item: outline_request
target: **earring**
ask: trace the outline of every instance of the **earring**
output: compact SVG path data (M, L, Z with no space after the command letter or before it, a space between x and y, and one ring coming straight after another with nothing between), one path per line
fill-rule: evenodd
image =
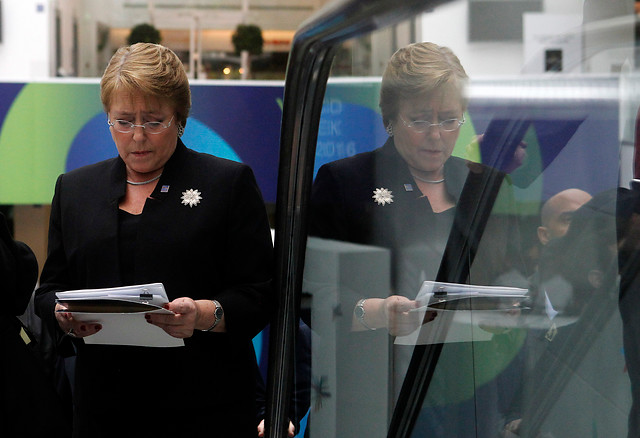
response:
M385 129L387 133L390 137L393 137L394 133L393 132L393 127L391 123L389 123L386 127Z
M182 136L184 133L184 126L182 125L178 125L177 132L177 134L178 138L182 137Z

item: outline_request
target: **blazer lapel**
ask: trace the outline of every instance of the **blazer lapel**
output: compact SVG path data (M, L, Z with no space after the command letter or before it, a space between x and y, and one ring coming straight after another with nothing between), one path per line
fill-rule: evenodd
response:
M119 285L121 283L120 270L120 264L118 248L118 227L119 201L125 195L126 189L126 167L120 156L112 161L113 162L106 179L108 181L107 192L107 197L108 201L100 206L96 211L96 221L100 221L104 224L98 232L102 233L101 239L104 243L102 254L103 260L103 265L100 269L106 279L116 279L115 283Z

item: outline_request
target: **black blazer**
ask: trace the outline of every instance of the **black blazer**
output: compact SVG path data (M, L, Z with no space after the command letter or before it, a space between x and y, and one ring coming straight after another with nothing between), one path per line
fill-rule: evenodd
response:
M192 429L176 429L175 434L203 432L202 428L217 423L220 428L238 431L236 422L249 423L254 434L253 348L251 340L268 322L273 302L271 283L272 243L265 206L249 166L188 150L180 140L141 216L133 258L135 284L163 282L170 300L185 296L195 299L217 299L224 307L227 333L195 332L183 348L164 349L86 345L81 340L75 341L78 352L75 390L76 426L86 434L107 434L104 428L115 406L126 407L147 405L154 400L162 400L163 410L178 416L190 414ZM56 291L89 288L122 286L118 240L118 203L126 189L126 169L123 161L118 157L72 171L59 177L52 205L49 235L49 249L36 298L37 313L52 326L56 326L54 311ZM198 190L202 199L195 206L183 202L183 192ZM142 433L150 433L149 422L140 422ZM139 387L141 374L146 383L142 392Z
M419 287L419 279L435 279L443 252L453 228L459 236L467 236L469 221L484 191L491 190L498 194L484 232L478 250L477 267L472 268L471 282L475 284L492 284L502 274L515 267L524 273L519 254L519 228L510 184L503 173L489 167L454 157L449 158L444 166L445 188L454 200L456 207L444 213L434 213L427 198L423 196L413 179L405 162L395 148L392 137L384 145L376 150L326 164L320 168L313 186L311 205L310 234L319 237L362 244L379 246L391 249L392 271L396 284L402 280L399 271L415 270L408 297L413 298ZM391 203L378 203L373 198L375 189L388 189L393 197ZM408 266L420 257L423 265ZM396 293L404 293L401 286ZM421 269L425 270L424 275L419 274Z
M527 285L518 255L518 223L509 182L504 173L483 165L451 156L444 166L445 188L455 201L455 207L436 214L415 183L405 162L396 150L392 137L381 148L326 164L319 169L312 191L310 233L318 237L388 248L390 253L391 293L414 299L423 281L436 279L440 271L445 281L463 271L456 269L471 259L472 247L475 257L469 273L461 282L484 285ZM486 437L500 418L497 408L504 398L497 389L502 387L496 378L476 391L474 355L493 357L495 351L511 351L519 347L510 338L495 336L492 342L482 343L483 353L478 353L477 345L467 342L444 343L414 431L426 436L465 436L477 432ZM367 384L371 364L359 360L361 351L376 351L376 344L389 341L379 337L380 331L351 332L351 315L358 299L372 296L365 275L354 281L347 280L338 289L340 312L336 311L338 327L342 327L343 342L351 342L348 352L353 355L350 378L363 377L358 383L349 382L355 388ZM414 346L393 344L391 356L393 364L390 380L396 391L400 390L414 351ZM477 416L477 425L472 427L458 420L473 411L469 400L480 400ZM490 213L482 234L469 231L477 224L476 219L485 213ZM374 193L378 188L390 191L392 202L377 202ZM478 398L465 400L457 397L472 393ZM351 272L351 258L342 269ZM495 197L496 202L482 203Z

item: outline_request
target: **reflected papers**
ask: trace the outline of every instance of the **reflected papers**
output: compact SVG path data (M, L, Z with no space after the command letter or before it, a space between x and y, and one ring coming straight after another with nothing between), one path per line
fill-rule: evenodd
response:
M405 345L463 342L490 340L493 334L516 325L521 310L526 309L528 301L528 290L520 288L479 286L429 281L425 281L417 295L416 300L420 306L411 312L419 312L422 320L428 311L438 314L434 320L420 327L409 335L396 337L395 343Z

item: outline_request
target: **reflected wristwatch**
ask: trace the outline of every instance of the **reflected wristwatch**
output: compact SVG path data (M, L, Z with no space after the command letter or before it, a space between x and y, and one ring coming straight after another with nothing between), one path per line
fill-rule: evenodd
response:
M359 300L354 309L354 314L362 326L369 330L376 330L376 328L371 327L367 324L366 323L364 319L366 313L364 308L364 304L366 300L367 299L362 299L360 300Z

